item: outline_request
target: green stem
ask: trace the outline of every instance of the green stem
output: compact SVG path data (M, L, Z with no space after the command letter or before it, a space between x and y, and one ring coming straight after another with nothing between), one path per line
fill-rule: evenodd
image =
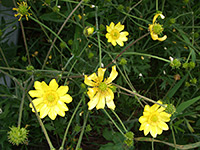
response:
M111 110L118 120L124 129L126 133L127 132L128 132L125 126L119 117L115 112L115 110L114 112L111 108Z
M84 93L80 101L76 107L72 115L68 124L65 132L64 135L61 147L60 146L59 150L63 150L64 148L64 146L66 138L69 128L76 113L78 109L84 98Z
M96 10L95 14L96 24L97 36L98 40L99 54L99 66L101 69L101 65L102 61L101 59L102 57L101 50L101 46L99 33L98 20L98 13L97 15L98 11L98 6L96 6Z
M80 134L78 142L76 146L75 150L77 150L81 147L80 146L82 139L83 135L86 125L89 113L89 111L88 111L84 120L84 122L81 133Z
M167 107L166 106L156 102L155 100L150 99L135 92L129 90L116 84L112 83L113 85L127 92L137 96L147 101L151 102L155 104L157 104L163 107Z
M40 117L39 116L39 115L33 103L31 98L28 96L27 96L29 100L32 105L34 110L39 123L45 136L51 150L54 149L54 148L49 137L44 125Z
M154 138L152 138L152 150L154 150Z
M4 54L2 49L1 48L0 46L0 51L4 61L7 67L10 68L10 67ZM9 68L9 72L12 73L10 69Z
M20 106L19 111L18 124L18 128L20 128L21 124L22 115L24 102L25 96L25 91L23 91L23 94Z
M108 113L104 108L103 110L108 117L119 131L125 138L126 136L125 135L119 127Z
M174 146L175 150L177 150L176 141L174 132L172 124L172 120L170 123L170 128L172 132L173 139L174 143Z
M158 11L158 0L156 0L156 11Z

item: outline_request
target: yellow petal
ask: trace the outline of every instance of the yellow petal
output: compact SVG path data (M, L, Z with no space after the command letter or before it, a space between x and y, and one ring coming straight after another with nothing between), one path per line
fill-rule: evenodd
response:
M51 89L56 91L58 87L58 85L55 79L52 79L49 84L49 86Z
M99 109L104 109L105 105L105 96L102 94L100 94L98 102L96 107L97 111Z
M158 40L158 35L152 32L150 34L152 39L154 40Z
M89 86L96 86L96 83L94 82L93 81L97 80L98 77L96 76L96 73L93 73L92 75L89 76L85 75L84 82L85 84ZM93 80L93 81L92 80Z
M110 76L109 75L108 79L106 79L105 83L109 84L110 83L117 77L118 73L116 70L116 66L114 65L112 68L112 70Z
M150 133L152 136L152 137L156 138L157 136L157 130L155 126L151 126Z
M150 132L151 128L152 127L148 124L146 124L146 126L144 128L144 134L145 136Z
M116 41L112 39L111 43L114 47L115 46L117 45Z
M57 105L61 111L68 111L69 109L65 103L61 101L59 101L58 100Z
M147 121L147 117L143 116L142 115L139 119L140 124L141 123L145 123Z
M44 92L46 91L50 91L51 89L43 80L41 83L41 87Z
M150 106L149 105L145 105L143 115L145 111L146 112L149 112L150 110Z
M42 118L46 117L50 110L50 106L49 108L46 104L44 104L40 111L40 118Z
M115 30L116 28L119 32L123 30L124 30L124 25L121 25L120 21L117 25L116 23Z
M119 44L122 48L124 46L124 42L120 39L115 41L118 43L116 44Z
M106 103L107 107L113 110L114 110L116 106L115 105L113 100L114 98L114 94L112 90L108 88L108 90L106 92L106 98L105 96L106 100Z
M149 24L149 29L150 33L153 32L153 27L154 25L153 24Z
M107 32L111 32L113 29L115 25L112 21L109 26L105 26L107 27Z
M87 93L90 99L92 99L96 94L98 90L98 88L94 87L96 88L88 88L88 92Z
M99 100L100 96L100 92L99 92L91 99L90 100L88 103L88 110L92 110L97 104Z
M31 90L28 92L29 94L32 98L37 97L42 97L43 96L43 92L40 90Z
M56 107L54 108L57 114L63 117L65 116L65 111L60 110L58 106L54 106Z
M129 33L125 31L120 33L120 38L118 38L122 41L127 41L128 39L129 38L125 37L129 35Z
M169 114L165 112L161 112L160 115L161 120L165 122L169 122L170 120L171 114Z
M55 119L57 115L57 114L54 107L52 108L51 108L48 114L48 116L51 118L49 119L55 120Z
M159 41L163 41L167 39L167 36L166 35L162 36L164 37L158 38Z
M161 128L157 127L157 133L158 135L162 134L162 130L163 131Z
M163 18L164 20L165 16L159 13L155 15L153 19L153 25L158 17L159 16L161 16L162 20Z
M158 127L162 129L163 130L168 130L169 129L168 125L164 122L160 121L158 124Z
M68 86L60 86L57 90L57 92L60 97L63 96L68 92L69 88Z
M98 69L98 74L99 82L103 82L102 81L104 77L104 74L106 70L107 69L99 68Z
M34 83L34 88L37 90L42 90L41 83L42 82L36 81Z
M72 102L72 97L68 94L64 94L66 95L61 96L59 100L63 101L64 102L68 103Z

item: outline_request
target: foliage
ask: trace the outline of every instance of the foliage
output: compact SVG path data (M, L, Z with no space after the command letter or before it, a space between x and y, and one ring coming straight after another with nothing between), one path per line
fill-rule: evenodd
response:
M104 150L118 149L122 150L143 149L166 149L192 149L200 147L200 119L199 115L200 105L200 84L199 80L200 72L199 22L200 4L197 0L183 0L157 1L146 0L134 1L112 0L18 0L1 0L0 5L5 7L0 12L3 16L0 19L0 123L0 149L57 149L61 150L96 149ZM66 106L70 109L65 113L64 117L58 116L53 121L49 117L39 118L38 112L34 113L30 107L32 99L28 93L32 88L35 81L50 83L51 79L56 79L57 84L70 87L68 93L74 100ZM98 68L106 68L105 77L109 76L115 64L118 75L109 87L114 93L114 103L116 107L113 111L107 107L98 110L94 109L88 110L88 103L90 99L88 95L88 85L84 84L84 77L98 72ZM143 114L145 104L151 106L159 100L163 101L162 107L167 107L166 112L172 114L168 124L169 130L165 131L152 140L151 134L145 135L139 129L141 125L138 120ZM123 44L118 45L110 43L106 37L111 21L116 25L120 22L122 26L118 27L118 35L122 30L128 33L127 39L120 39ZM9 143L8 135L11 131L11 127L17 127L17 129L27 129L28 133L23 142L19 142L18 146ZM160 26L156 36L162 37L167 34L166 40L157 41L153 32L155 24ZM20 15L18 8L20 4L24 4L23 10ZM15 35L18 39L17 44L11 40ZM108 38L115 42L111 36L111 31ZM152 20L156 15L156 20Z

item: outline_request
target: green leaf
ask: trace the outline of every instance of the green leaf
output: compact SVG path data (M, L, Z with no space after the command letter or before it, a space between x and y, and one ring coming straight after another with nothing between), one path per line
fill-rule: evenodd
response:
M170 98L169 99L174 96L174 95L178 90L179 89L186 79L188 75L187 73L173 88L169 91L166 97Z
M198 101L200 98L200 96L199 96L197 97L196 97L192 99L182 103L177 107L176 111L179 113L180 113L190 106L191 105Z

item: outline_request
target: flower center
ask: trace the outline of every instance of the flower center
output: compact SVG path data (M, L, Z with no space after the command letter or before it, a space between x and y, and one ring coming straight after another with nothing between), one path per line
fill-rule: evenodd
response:
M59 98L58 94L54 91L49 91L45 93L43 97L44 101L48 106L52 106L56 104Z
M155 122L159 121L158 120L158 118L156 114L154 114L150 117L150 121Z
M99 88L102 92L103 91L107 90L107 86L108 87L106 83L102 82L99 84Z
M114 40L118 39L120 35L119 31L115 29L111 31L111 35Z
M28 11L28 9L26 4L21 4L20 3L18 12L23 15L27 15Z
M160 34L162 33L163 29L162 25L155 23L153 26L153 31L154 33L159 35Z

